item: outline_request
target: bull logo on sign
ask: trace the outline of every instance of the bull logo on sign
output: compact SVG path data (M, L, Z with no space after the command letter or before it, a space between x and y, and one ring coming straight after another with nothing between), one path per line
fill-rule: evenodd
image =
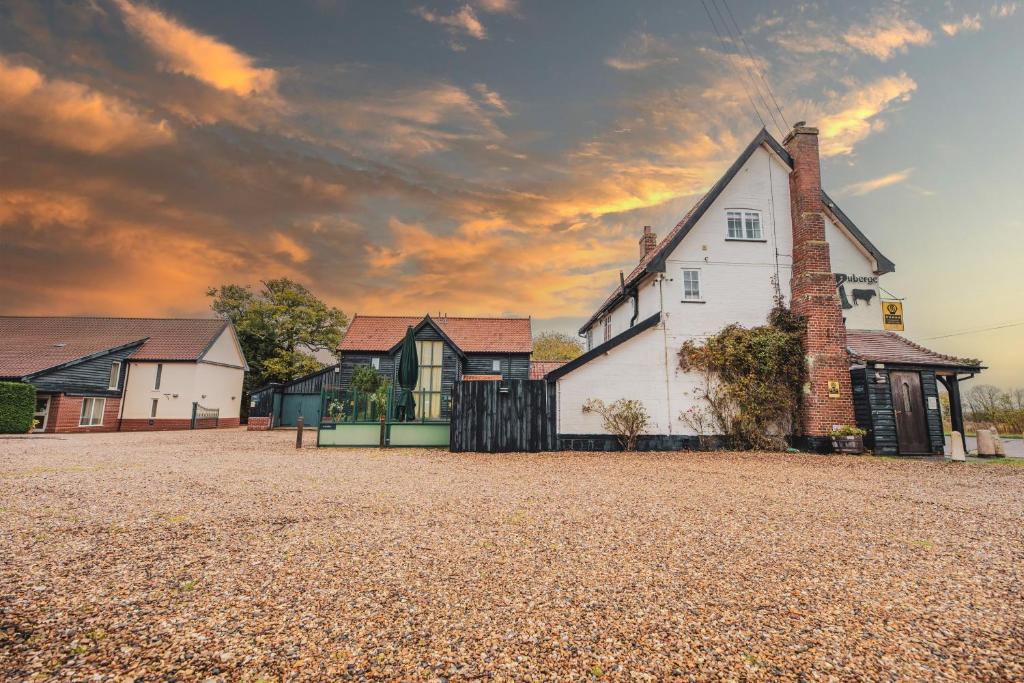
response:
M872 298L876 296L877 292L873 289L852 289L853 303L851 303L844 284L849 280L850 276L843 274L837 273L834 274L842 309L847 310L854 308L858 302L863 301L866 305L870 306ZM865 278L858 278L862 280Z

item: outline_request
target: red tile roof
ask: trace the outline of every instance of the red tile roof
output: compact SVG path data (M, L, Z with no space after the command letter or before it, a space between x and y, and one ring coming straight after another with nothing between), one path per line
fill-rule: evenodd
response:
M532 334L529 318L498 318L452 317L442 316L430 319L465 353L528 353L532 351ZM409 326L415 327L423 321L424 317L392 316L367 316L355 315L339 347L339 351L387 351L400 342Z
M892 332L869 330L847 330L847 347L852 357L859 362L899 364L968 367L981 367L981 362L974 359L964 359L935 352Z
M529 372L529 379L534 380L544 379L547 373L564 365L567 361L531 361Z
M229 323L222 319L167 319L76 317L36 317L0 316L0 377L21 377L113 348L143 341L142 345L128 358L134 360L198 360Z

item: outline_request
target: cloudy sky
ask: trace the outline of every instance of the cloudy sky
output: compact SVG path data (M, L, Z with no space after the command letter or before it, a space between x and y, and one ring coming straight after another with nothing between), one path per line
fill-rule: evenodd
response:
M940 335L1024 321L1024 137L1019 126L1024 105L1024 6L1014 2L779 3L730 1L594 2L499 0L205 2L2 0L0 21L0 312L153 315L206 314L206 286L284 276L296 278L348 313L532 314L536 328L574 329L636 258L638 232L645 223L664 234L759 130L751 99L772 131L786 123L751 85L767 78L789 124L801 118L822 129L824 183L845 210L898 266L886 287L905 300L909 336L941 351L983 358L992 368L986 379L1007 386L1024 386L1024 325L934 340ZM733 18L747 44L732 40Z

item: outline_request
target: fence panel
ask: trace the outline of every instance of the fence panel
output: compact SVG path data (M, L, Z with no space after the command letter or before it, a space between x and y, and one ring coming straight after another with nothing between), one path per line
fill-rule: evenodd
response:
M542 380L511 380L507 381L458 381L453 386L451 428L451 451L456 452L535 452L555 449L557 440L555 417L555 386Z

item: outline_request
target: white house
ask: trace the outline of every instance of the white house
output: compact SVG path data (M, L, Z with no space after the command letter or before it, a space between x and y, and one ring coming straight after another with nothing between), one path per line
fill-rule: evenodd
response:
M977 373L979 366L937 354L910 357L917 346L883 329L884 278L895 267L821 189L816 129L798 124L782 144L762 129L722 177L659 243L648 226L641 237L639 261L579 331L587 338L588 353L546 376L557 383L557 423L564 448L604 447L608 442L598 415L581 411L586 399L641 399L651 417L652 447L685 447L693 442L694 432L679 416L695 405L699 377L679 369L678 352L684 341L711 336L733 322L749 327L765 324L778 291L808 323L807 348L811 380L806 390L801 431L821 448L833 424L855 424L853 393L860 378L851 369L912 366L919 376L920 405L932 406L936 380L956 383L959 372ZM941 450L941 432L935 437L936 414L915 416L931 433L929 443L894 447L896 452ZM850 348L846 330L856 330L857 348ZM878 435L880 451L887 448L884 435ZM879 393L860 387L864 398Z
M76 317L32 317L0 316L0 379L30 382L37 388L36 431L55 432L121 431L187 429L192 426L237 426L239 422L243 379L248 367L232 324L222 319L156 319Z

